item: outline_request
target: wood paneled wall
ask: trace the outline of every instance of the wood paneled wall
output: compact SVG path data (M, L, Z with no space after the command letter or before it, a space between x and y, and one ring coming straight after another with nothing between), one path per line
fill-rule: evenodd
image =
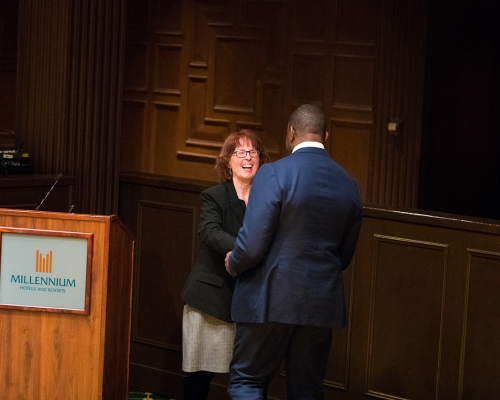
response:
M149 174L122 174L120 185L119 207L121 219L136 236L136 258L133 297L133 314L131 347L130 384L131 388L140 388L159 393L174 392L180 387L182 350L182 333L181 328L183 303L179 294L193 265L198 247L197 229L200 213L200 192L211 185L205 182L170 179Z
M500 340L497 333L500 328L500 225L498 221L473 219L468 220L449 214L427 214L414 210L365 206L361 233L353 263L345 272L348 326L335 332L324 387L325 399L488 399L496 398L500 388L497 370L500 353ZM179 396L181 382L181 345L182 303L180 293L194 260L198 244L197 229L200 210L199 192L211 183L138 173L122 175L120 197L121 218L137 236L137 250L130 383L132 387L143 387L155 392ZM227 375L218 375L212 386L210 399L227 399ZM269 398L286 399L284 380L281 369L269 388Z
M496 375L499 356L499 340L492 334L500 328L498 287L500 276L500 225L494 220L466 219L455 215L423 213L416 210L393 210L376 207L365 207L361 235L359 239L354 277L352 328L351 384L353 388L361 386L366 396L385 398L430 399L480 399L495 398L500 388Z
M83 213L109 214L117 211L119 139L121 116L121 91L125 13L125 0L102 1L96 0L85 0L74 2L54 0L41 1L19 0L19 46L18 50L16 134L24 141L35 171L39 173L61 173L78 178L75 211Z
M216 177L211 167L226 134L241 128L251 128L259 134L274 159L285 157L284 138L288 117L295 107L306 102L321 104L327 114L331 139L326 143L329 153L358 180L364 201L401 206L414 206L417 192L421 110L425 49L426 1L316 0L203 1L197 0L128 0L124 84L123 123L120 169L186 178L214 181ZM387 130L388 123L401 120L401 129L394 135Z
M53 175L15 175L5 176L0 179L0 208L19 209L47 211L54 211L66 213L70 212L74 198L73 194L76 181L75 177L61 177L58 181L57 185L53 187L55 181L57 177Z
M17 0L3 0L0 4L0 111L0 129L11 131L15 129L16 86L17 53L18 27L17 21L18 17L18 4Z
M76 210L80 212L109 213L116 211L118 171L132 171L211 181L216 181L212 166L226 133L242 128L252 128L260 134L274 160L285 156L284 135L289 114L299 103L310 102L321 104L328 115L330 136L327 146L329 153L359 181L365 202L411 207L416 205L419 159L427 10L427 1L367 0L296 0L116 0L105 2L86 0L78 2L19 0L19 35L15 131L29 151L36 173L64 173L78 178ZM387 130L388 122L401 121L401 128L395 135Z

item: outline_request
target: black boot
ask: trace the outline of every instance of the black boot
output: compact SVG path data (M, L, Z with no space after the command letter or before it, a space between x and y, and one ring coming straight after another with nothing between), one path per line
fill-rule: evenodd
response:
M180 400L205 400L208 396L210 389L210 385L211 381L215 374L215 373L207 371L198 371L190 373L187 377L183 378L181 390L181 396Z

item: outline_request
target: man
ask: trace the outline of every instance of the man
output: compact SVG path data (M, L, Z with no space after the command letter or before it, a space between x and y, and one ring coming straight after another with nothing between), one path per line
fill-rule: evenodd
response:
M226 255L226 270L237 278L231 312L233 320L237 322L235 344L230 369L229 393L233 399L265 399L268 385L284 358L287 381L287 399L323 399L322 383L324 378L331 342L332 328L345 326L345 306L341 271L349 265L355 249L360 229L362 208L358 184L325 152L324 143L328 136L325 116L320 107L305 103L291 114L287 128L286 145L290 155L273 163L263 165L255 176L243 225L238 234L233 251Z

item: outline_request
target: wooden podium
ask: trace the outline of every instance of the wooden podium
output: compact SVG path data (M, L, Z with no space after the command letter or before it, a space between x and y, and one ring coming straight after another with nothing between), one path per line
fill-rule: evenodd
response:
M82 310L74 310L43 305L39 307L0 303L0 399L61 399L84 400L111 399L124 400L128 398L129 353L131 321L134 248L134 238L116 216L106 216L0 209L0 232L5 243L1 249L0 279L4 296L8 292L3 285L12 283L13 287L33 290L70 291L66 289L43 288L35 283L46 282L63 285L62 279L50 281L40 273L34 271L31 276L10 274L6 279L1 273L7 271L7 263L3 256L15 246L7 247L7 236L45 238L83 238L89 242L85 290L85 304ZM19 258L26 257L23 251L19 251ZM36 271L40 268L36 258ZM52 250L50 261L52 269Z

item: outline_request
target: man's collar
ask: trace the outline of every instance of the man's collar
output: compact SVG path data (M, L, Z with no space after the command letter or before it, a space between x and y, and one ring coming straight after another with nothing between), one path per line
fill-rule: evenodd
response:
M300 143L293 148L292 153L301 148L308 147L314 147L324 149L324 145L322 143L313 141L306 141Z

